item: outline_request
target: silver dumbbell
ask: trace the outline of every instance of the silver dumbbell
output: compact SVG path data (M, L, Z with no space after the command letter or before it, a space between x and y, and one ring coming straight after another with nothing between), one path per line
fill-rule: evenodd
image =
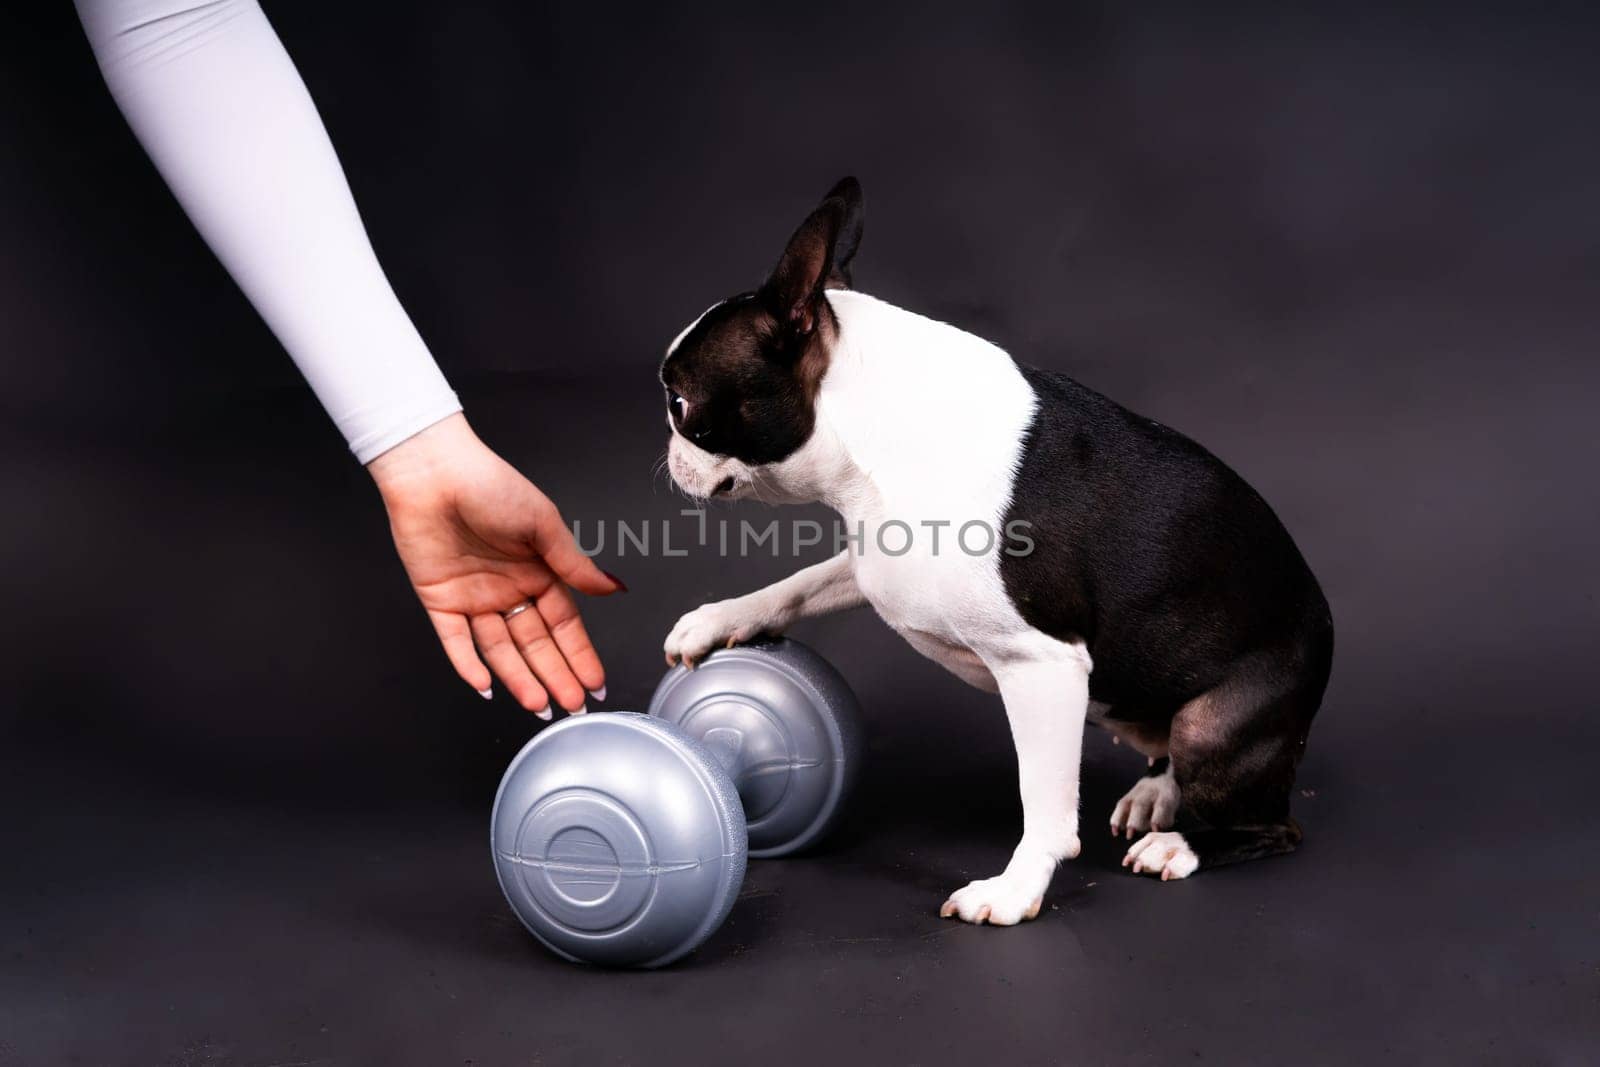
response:
M858 704L843 678L815 652L792 640L781 639L714 652L693 670L676 667L658 685L647 714L605 713L567 719L542 731L513 759L500 785L491 819L493 855L500 883L516 915L543 944L567 959L613 966L660 967L692 951L722 924L738 893L747 858L789 855L819 839L839 815L860 763Z

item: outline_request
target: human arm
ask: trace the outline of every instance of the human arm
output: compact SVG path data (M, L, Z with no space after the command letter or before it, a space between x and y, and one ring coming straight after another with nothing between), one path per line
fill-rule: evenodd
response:
M384 496L399 553L456 670L472 687L489 696L489 674L470 638L515 697L529 710L547 710L550 696L570 711L583 706L583 690L603 691L604 675L566 586L601 595L621 587L581 556L550 500L479 441L460 414L461 406L377 262L336 154L301 78L256 0L76 0L78 12L111 92L139 140L197 229L287 350ZM504 620L527 597L536 608Z

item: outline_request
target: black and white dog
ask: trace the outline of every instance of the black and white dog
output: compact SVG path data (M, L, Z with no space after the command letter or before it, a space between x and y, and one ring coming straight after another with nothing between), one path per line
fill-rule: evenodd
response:
M1065 377L1026 366L978 337L851 290L850 267L862 237L861 186L847 177L798 228L764 286L713 305L671 343L660 371L668 404L670 474L690 495L746 497L774 503L824 502L862 535L837 556L748 595L699 607L679 620L664 643L669 662L693 662L713 648L781 630L795 620L867 603L913 646L974 686L1001 694L1018 753L1023 833L1004 872L956 890L940 910L969 922L1009 925L1036 916L1057 863L1079 854L1079 776L1084 722L1097 721L1149 758L1149 769L1110 816L1112 834L1141 834L1122 862L1136 872L1183 879L1202 867L1293 850L1302 836L1289 811L1292 782L1332 665L1332 620L1317 580L1272 510L1239 476L1197 444ZM974 553L953 546L953 533L976 518L996 531L1024 527L1031 552L1000 535L993 551ZM889 522L946 537L876 538ZM1172 831L1180 801L1198 828Z

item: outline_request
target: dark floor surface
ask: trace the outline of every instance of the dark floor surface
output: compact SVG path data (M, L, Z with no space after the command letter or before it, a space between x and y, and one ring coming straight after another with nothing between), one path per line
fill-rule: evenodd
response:
M84 521L16 524L9 549L28 559L29 537L84 538L72 566L10 575L43 633L65 635L84 610L137 625L89 634L91 668L76 648L31 644L28 662L13 662L12 766L2 780L0 909L8 932L0 974L0 1064L174 1064L836 1062L1594 1063L1600 1054L1600 873L1589 805L1599 736L1580 648L1548 641L1533 658L1498 643L1494 625L1466 615L1448 637L1403 622L1452 587L1425 554L1369 574L1373 545L1340 536L1337 508L1297 533L1328 582L1342 629L1336 673L1302 773L1296 811L1308 838L1299 853L1166 884L1125 874L1102 823L1142 761L1093 732L1084 777L1085 854L1060 872L1040 920L1014 929L971 928L936 918L947 892L1003 866L1019 826L1013 765L999 705L916 657L866 612L800 630L852 679L869 713L870 763L850 821L826 846L803 858L755 863L727 925L698 953L660 974L605 973L556 961L519 928L498 893L486 846L487 811L500 770L538 724L502 699L487 707L450 677L389 558L375 501L325 453L233 456L244 485L214 479L217 455L175 455L159 440L111 452L90 446L8 471L8 490L31 484L41 514ZM640 707L656 679L659 639L679 610L794 566L790 560L721 561L698 552L685 559L608 558L633 589L588 611L611 668L611 707ZM666 518L682 503L643 475L657 448L652 394L621 403L611 425L586 425L581 384L540 388L559 435L597 466L639 470L625 497ZM624 515L622 488L569 474L546 477L573 516ZM485 432L507 438L529 391L503 383L468 391ZM288 394L245 418L316 440L317 412ZM1251 461L1258 482L1287 484L1297 464L1334 465L1345 449ZM193 520L192 539L150 525L151 502Z

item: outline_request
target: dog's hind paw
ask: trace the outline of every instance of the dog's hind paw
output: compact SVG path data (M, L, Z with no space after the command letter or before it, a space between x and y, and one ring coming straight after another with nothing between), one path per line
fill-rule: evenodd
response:
M1121 864L1136 873L1158 874L1163 881L1187 878L1198 869L1200 860L1180 832L1152 832L1145 835L1130 847Z
M1110 819L1110 831L1113 836L1125 835L1130 841L1136 833L1169 829L1174 823L1179 804L1179 790L1172 775L1169 773L1141 778L1118 803Z

